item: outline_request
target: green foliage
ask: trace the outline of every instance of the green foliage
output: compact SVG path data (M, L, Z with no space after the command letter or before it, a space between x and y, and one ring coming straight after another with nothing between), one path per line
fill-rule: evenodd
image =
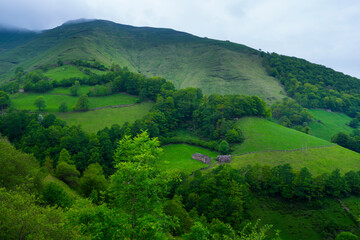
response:
M224 155L229 153L230 152L230 148L228 143L224 140L220 142L218 149L219 152Z
M78 179L80 174L78 170L76 169L75 165L71 165L66 162L62 161L63 162L59 162L56 168L55 172L55 176L66 183L70 186L73 187L77 186L78 182Z
M68 111L68 107L66 102L62 102L60 106L59 107L59 112L67 112Z
M165 192L166 194L166 185L169 179L164 172L160 172L146 164L139 162L119 162L116 166L117 170L111 178L110 189L111 195L113 199L113 207L121 209L125 212L123 216L126 220L123 227L125 238L140 238L153 239L157 237L159 233L164 232L168 229L169 219L161 211Z
M167 183L171 180L171 176L166 171L160 172L147 164L154 161L161 151L158 147L159 143L156 139L150 139L147 133L143 132L132 139L125 137L123 142L120 142L118 147L114 156L116 171L111 177L110 188L112 199L112 203L115 208L122 209L125 213L124 218L127 219L124 225L124 230L125 238L158 238L159 234L166 231L170 223L168 218L162 211L164 197L167 192ZM136 144L137 148L130 146Z
M58 161L59 163L63 161L64 162L65 162L69 164L74 164L74 162L73 162L69 153L65 148L63 148L60 153Z
M337 235L335 240L358 240L359 238L357 236L350 232L342 232Z
M191 231L190 233L183 235L184 239L189 240L206 240L209 238L210 234L210 233L206 227L200 222L195 222L194 226L192 226Z
M104 204L98 206L93 204L87 199L81 199L76 201L72 207L66 212L66 216L69 221L69 225L74 228L79 228L83 236L90 237L88 238L96 240L111 239L124 239L124 235L123 232L127 229L124 229L124 222L122 213L116 210L111 208Z
M79 81L75 81L75 83L71 86L69 90L70 90L70 94L73 96L78 96L78 92L80 88L80 84Z
M31 155L23 153L12 146L9 141L3 138L0 138L0 187L4 187L8 189L12 189L19 185L28 183L34 181L37 174L38 169L38 165L35 158Z
M27 193L23 191L8 191L3 188L0 188L0 223L1 221L0 230L0 239L58 239L79 239L81 236L76 227L65 227L68 223L61 208L51 207L44 207L37 205L37 198L32 194Z
M353 128L357 128L359 125L359 119L357 118L352 119L349 123L349 126Z
M89 100L87 95L84 94L79 97L75 106L73 109L75 111L85 111L89 110Z
M170 216L175 217L178 221L178 225L176 226L172 229L173 233L172 235L176 236L180 236L186 233L190 232L190 228L194 225L194 222L189 215L189 214L185 209L183 204L182 203L181 197L177 196L176 196L172 199L167 201L164 205L164 213Z
M45 110L47 106L46 103L46 102L43 96L40 96L36 98L34 102L34 104L38 109L39 111L44 110Z
M137 162L145 164L153 164L158 157L162 152L162 148L158 148L160 144L157 138L150 139L147 132L143 132L133 138L127 135L118 142L118 147L115 152L114 159L116 163L125 162Z
M0 91L0 109L4 109L8 107L9 106L10 106L11 101L9 96L6 92L2 91Z
M97 163L93 163L88 166L83 173L82 177L80 179L80 187L83 194L87 197L89 197L92 192L95 191L99 196L100 192L100 191L104 191L107 189L108 183L104 176L102 166Z
M268 73L277 78L284 86L289 96L295 99L301 106L309 108L320 108L343 112L355 118L356 113L360 111L359 105L360 99L358 92L359 92L359 79L352 77L325 67L320 65L313 64L301 59L279 55L275 53L267 54L264 59Z
M227 165L222 165L205 175L198 177L200 178L189 179L183 182L179 187L177 191L183 196L185 208L189 211L194 208L198 211L199 215L203 214L209 222L216 218L225 223L228 223L237 230L239 230L240 224L244 217L245 211L247 188L243 178L238 171Z
M64 208L66 207L70 207L73 203L73 199L67 194L61 186L53 182L49 182L44 185L41 193L43 198L46 202L52 206L60 206Z
M275 103L271 106L272 112L272 116L277 119L278 119L281 124L282 125L288 127L292 127L298 130L305 132L305 128L309 123L313 121L313 116L305 109L293 100L292 100L288 98L284 98L282 102L279 101Z

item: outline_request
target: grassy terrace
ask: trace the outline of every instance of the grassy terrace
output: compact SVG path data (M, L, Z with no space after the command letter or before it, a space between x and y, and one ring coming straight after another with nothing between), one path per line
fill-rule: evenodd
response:
M42 93L44 94L36 93L18 93L11 96L12 103L14 108L25 110L36 111L37 109L34 104L35 99L40 96L43 96L46 102L47 107L45 111L55 113L53 112L58 112L58 108L62 102L66 102L69 110L76 104L78 97L71 96L65 95L57 95ZM116 94L112 95L99 97L89 97L90 109L94 108L110 106L110 105L131 104L135 104L137 97L125 94ZM61 93L66 92L66 89L56 89L52 91L54 91L57 93ZM82 88L81 91L86 91L86 88Z
M134 105L134 106L118 108L108 108L94 111L80 112L56 113L56 116L66 121L70 125L76 125L80 124L85 131L90 132L96 132L106 127L111 127L111 125L116 124L122 125L123 123L127 122L131 123L138 119L139 119L149 112L153 105L153 103L149 102L145 102L143 103Z

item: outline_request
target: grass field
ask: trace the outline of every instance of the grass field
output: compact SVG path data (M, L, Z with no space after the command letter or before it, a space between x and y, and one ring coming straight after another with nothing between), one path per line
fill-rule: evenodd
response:
M217 157L218 153L201 147L184 144L171 144L162 147L164 152L160 158L156 163L155 166L161 169L169 169L173 170L177 169L187 173L190 173L198 169L208 166L209 165L204 164L197 160L192 160L192 154L199 153L207 155L211 157Z
M238 120L238 125L244 134L245 140L243 144L233 146L234 150L233 154L239 154L249 152L269 150L286 150L297 149L302 148L306 143L308 147L325 146L332 145L332 143L303 133L289 128L284 127L280 125L269 121L265 119L252 117L246 117Z
M43 96L46 102L47 107L44 111L54 113L59 111L58 109L61 103L64 102L67 104L69 112L74 105L75 107L78 97L69 96L65 95L60 95L33 93L18 93L11 96L12 106L18 109L24 110L37 111L37 109L34 103L35 99L40 96ZM136 97L125 94L116 94L112 95L99 97L89 97L90 109L95 108L108 106L112 105L127 104L132 104L136 102Z
M274 229L280 230L280 237L284 240L302 239L311 240L317 240L326 239L323 230L329 224L334 225L344 231L354 231L355 234L360 234L359 230L357 226L342 208L336 199L325 199L320 206L312 206L311 203L298 203L294 202L290 203L274 198L257 196L252 199L252 204L250 210L253 219L261 219L261 224L272 224Z
M102 129L106 127L111 127L111 125L116 124L121 125L126 122L133 122L138 119L139 119L149 112L153 105L153 103L149 102L144 102L133 106L120 108L108 108L94 111L80 112L60 113L56 113L56 116L66 121L70 125L76 125L80 124L85 131L92 133Z
M48 70L50 71L45 72L44 75L52 80L61 80L63 79L76 77L80 78L87 77L87 75L81 71L75 66L71 65L64 65Z
M330 141L332 137L339 132L343 132L349 134L352 132L353 128L347 125L351 121L350 117L343 113L333 112L328 112L324 110L318 109L310 109L309 112L313 114L316 120L312 122L309 125L311 129L310 134L323 139ZM316 119L321 121L320 124Z
M303 167L307 167L312 174L317 175L324 173L328 173L338 168L340 169L342 174L346 173L348 171L353 170L357 171L360 170L360 154L357 153L339 146L330 146L332 147L322 148L308 149L307 153L302 151L286 152L269 152L255 153L238 156L233 157L231 165L236 168L238 168L257 163L264 165L276 166L282 164L289 163L296 171Z

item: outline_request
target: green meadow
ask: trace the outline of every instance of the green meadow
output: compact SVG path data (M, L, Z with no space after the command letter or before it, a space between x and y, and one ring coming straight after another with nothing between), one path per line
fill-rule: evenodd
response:
M247 154L233 157L231 165L236 168L239 168L257 163L261 165L265 165L276 166L282 164L289 163L294 170L299 170L303 167L307 167L312 174L317 175L324 173L328 173L336 169L340 169L342 174L343 174L351 170L360 171L360 154L357 153L339 146L330 146L332 147L307 149L307 151L303 150L288 152L264 152Z
M245 138L244 143L235 145L233 147L234 151L233 154L238 154L257 151L272 150L283 150L300 149L305 146L312 147L333 145L329 142L289 128L284 127L280 125L265 119L253 117L246 117L238 120L238 125L242 131Z
M12 106L18 109L24 110L37 111L37 107L33 104L37 97L43 96L46 102L47 107L44 111L54 113L59 111L58 109L61 103L64 102L67 104L69 112L70 110L71 112L72 106L75 106L78 98L73 96L48 94L44 93L43 94L39 93L18 93L11 96ZM130 104L134 104L137 98L135 96L131 96L126 94L116 94L112 95L99 97L89 97L89 105L90 109L95 108L104 107L113 105Z
M87 77L87 75L78 69L78 67L71 65L64 65L54 68L53 68L48 71L44 73L44 75L52 80L61 80L63 79L76 77L79 78Z
M143 117L147 113L148 113L153 106L153 102L142 102L144 103L137 104L133 106L118 108L107 108L94 111L78 112L56 113L56 116L66 121L68 125L81 125L84 130L90 133L94 133L106 127L111 127L111 125L116 124L122 125L126 122L130 123L134 121Z
M207 167L208 165L201 162L197 160L192 159L192 155L195 153L199 153L207 155L212 158L216 157L219 153L201 147L184 144L171 144L162 147L164 151L160 157L154 165L160 169L179 170L184 172L189 173L201 168Z
M339 132L343 132L349 134L352 132L353 128L347 125L351 121L350 117L343 113L335 112L328 112L324 110L320 109L310 109L309 112L314 116L315 120L309 124L310 128L310 134L323 139L330 141L333 136Z

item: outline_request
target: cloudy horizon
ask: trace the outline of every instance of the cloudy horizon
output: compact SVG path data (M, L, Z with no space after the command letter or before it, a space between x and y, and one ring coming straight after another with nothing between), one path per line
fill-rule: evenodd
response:
M68 21L82 18L91 19L103 19L126 25L168 28L189 33L198 36L230 41L268 52L275 52L281 54L305 59L311 62L323 65L356 77L360 78L360 54L356 54L360 51L360 1L350 0L339 1L311 0L296 1L276 0L224 0L220 2L213 0L185 0L181 1L169 0L134 0L130 2L123 0L104 0L100 2L95 0L34 0L30 1L16 0L0 0L0 25L4 25L34 30L42 30L54 28Z

